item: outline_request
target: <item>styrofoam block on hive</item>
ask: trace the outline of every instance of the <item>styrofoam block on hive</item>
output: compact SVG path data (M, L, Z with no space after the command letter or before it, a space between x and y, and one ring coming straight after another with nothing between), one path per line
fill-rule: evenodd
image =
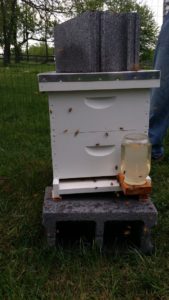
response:
M100 13L96 11L97 12L86 12L82 14L55 27L54 35L55 39L55 48L56 66L57 72L98 72L99 70L99 19Z

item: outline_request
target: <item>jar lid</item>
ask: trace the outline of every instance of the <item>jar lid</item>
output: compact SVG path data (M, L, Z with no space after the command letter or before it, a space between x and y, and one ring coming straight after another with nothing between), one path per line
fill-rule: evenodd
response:
M138 143L149 143L149 139L147 135L142 133L131 133L129 134L125 136L124 135L123 141L125 141L127 143L133 142Z

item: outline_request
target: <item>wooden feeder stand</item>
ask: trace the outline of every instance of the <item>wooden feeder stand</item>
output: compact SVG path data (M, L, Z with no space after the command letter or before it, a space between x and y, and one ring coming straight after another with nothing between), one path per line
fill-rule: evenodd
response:
M150 177L149 176L146 180L146 183L142 185L130 185L126 183L125 184L124 178L125 178L123 174L121 173L119 173L117 177L123 192L126 195L146 195L151 193L152 189L152 185Z

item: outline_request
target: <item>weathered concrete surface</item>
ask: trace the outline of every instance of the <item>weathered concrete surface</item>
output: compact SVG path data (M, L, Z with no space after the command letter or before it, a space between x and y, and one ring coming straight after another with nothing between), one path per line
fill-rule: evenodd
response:
M117 221L121 222L128 221L140 221L144 224L140 239L140 248L145 253L151 253L153 247L151 241L151 229L157 222L157 211L150 199L140 199L125 197L124 196L118 197L112 193L88 195L65 195L61 201L55 202L52 198L52 187L47 187L46 189L43 208L43 224L46 230L48 242L49 245L54 246L56 243L56 222L77 221L94 221L96 224L95 240L101 247L103 246L104 228L105 223L111 221Z

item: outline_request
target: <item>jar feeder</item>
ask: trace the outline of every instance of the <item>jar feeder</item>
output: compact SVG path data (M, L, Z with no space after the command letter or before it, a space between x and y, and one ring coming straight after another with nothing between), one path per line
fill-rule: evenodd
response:
M124 193L129 195L136 194L149 194L152 188L151 181L149 176L151 165L151 145L148 137L146 134L138 133L132 133L124 136L121 147L121 172L119 175L119 179L122 189Z

